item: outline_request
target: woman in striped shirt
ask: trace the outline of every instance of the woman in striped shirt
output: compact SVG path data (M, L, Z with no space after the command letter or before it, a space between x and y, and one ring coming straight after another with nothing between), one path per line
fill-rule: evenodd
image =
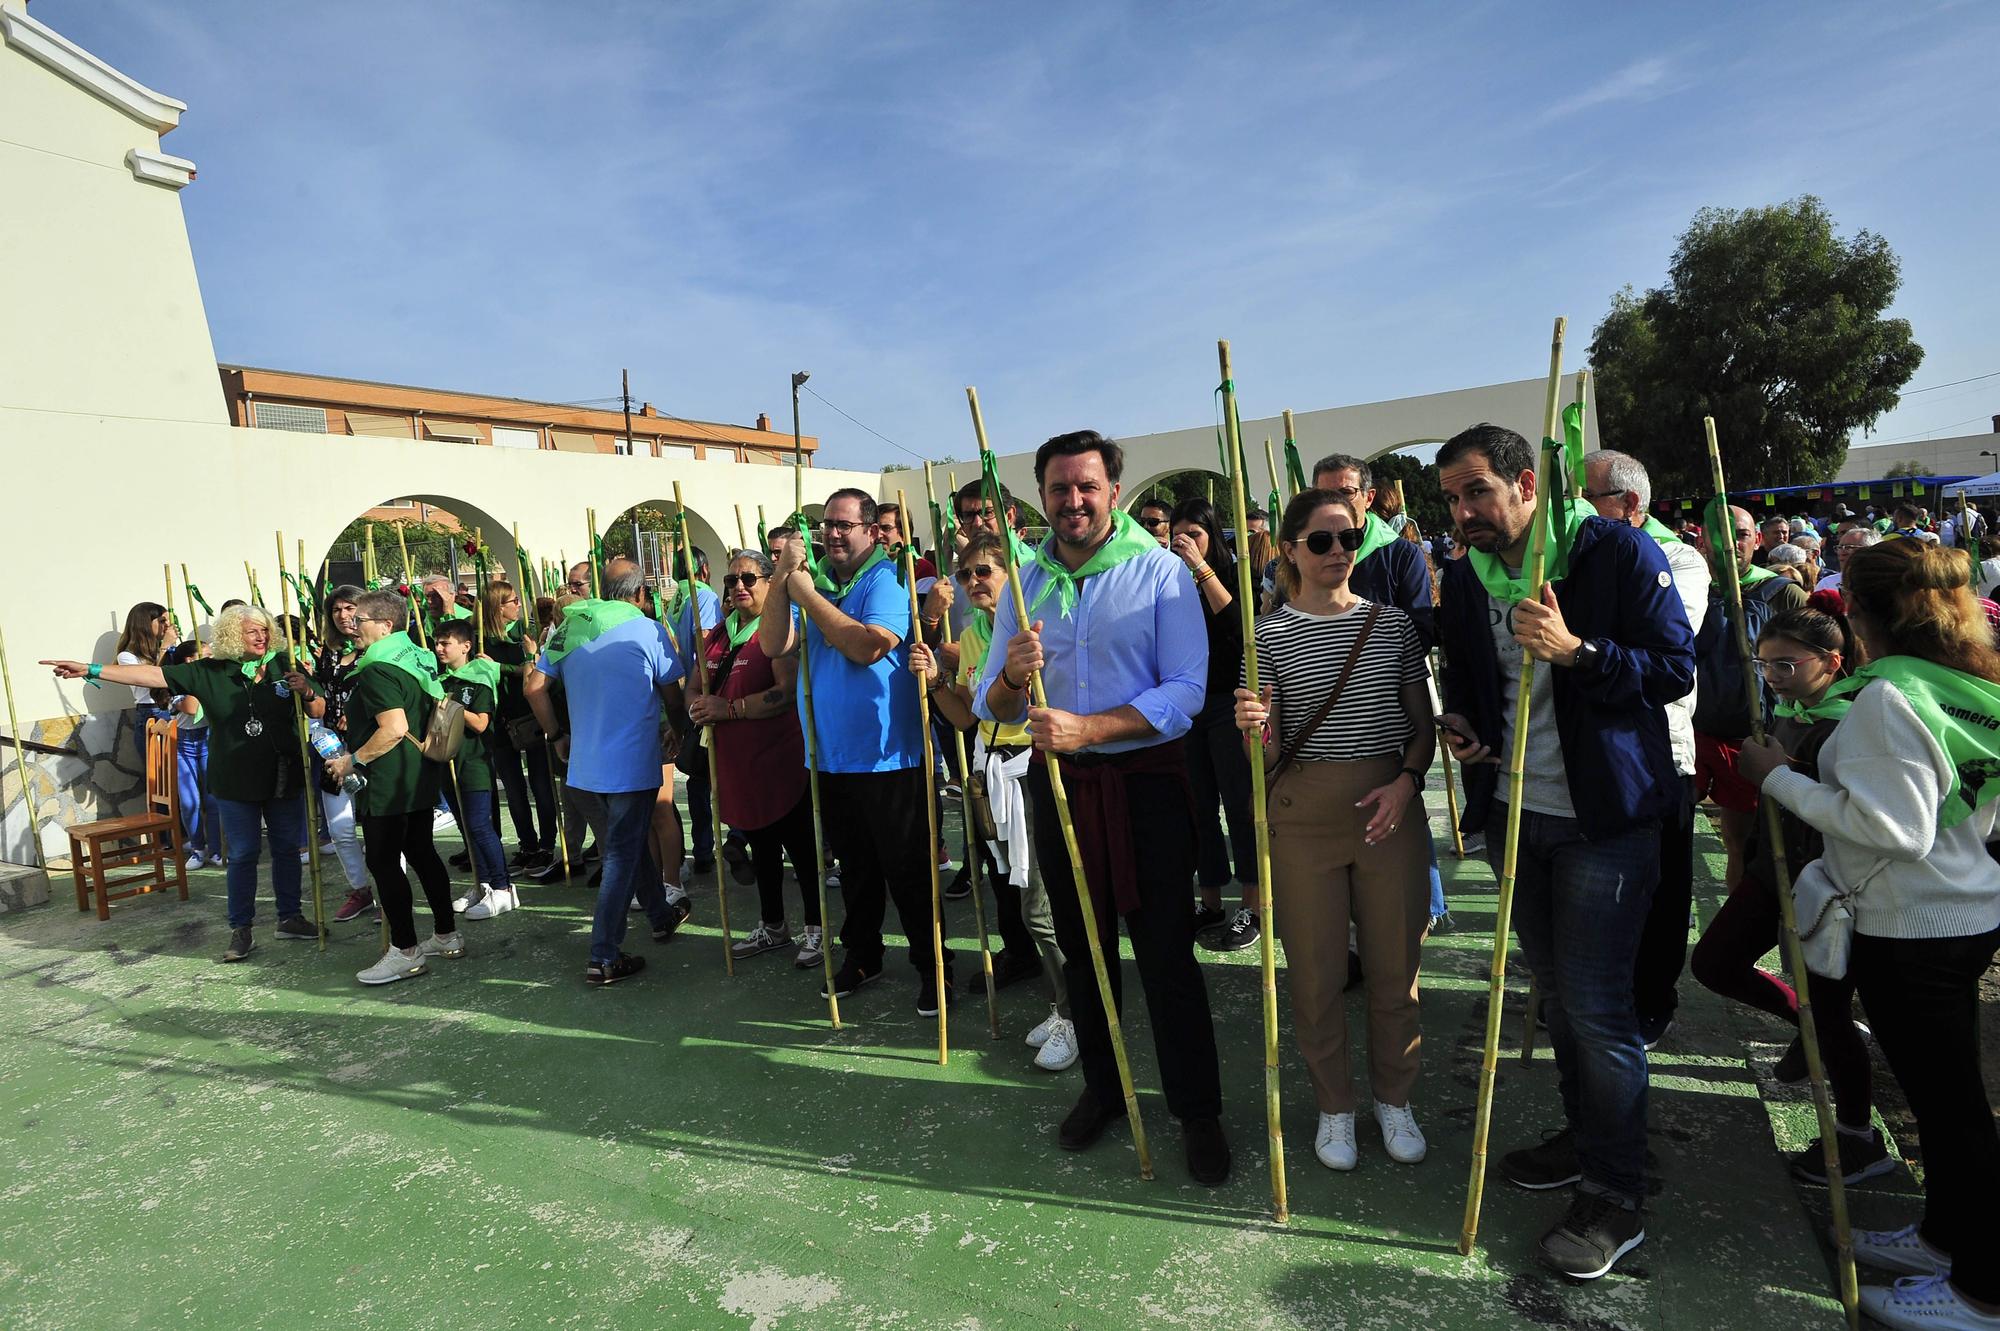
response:
M1262 697L1237 689L1236 722L1261 748L1270 775L1269 816L1276 925L1285 945L1296 1032L1321 1110L1314 1151L1329 1169L1354 1169L1356 1098L1349 1071L1345 1002L1350 918L1357 927L1368 1010L1369 1070L1377 1122L1389 1157L1404 1164L1423 1160L1427 1147L1410 1105L1419 1070L1418 962L1428 911L1428 857L1421 789L1435 743L1423 656L1415 628L1404 612L1362 600L1347 583L1366 530L1357 504L1324 490L1306 490L1288 504L1279 531L1279 575L1289 602L1257 623L1256 646Z

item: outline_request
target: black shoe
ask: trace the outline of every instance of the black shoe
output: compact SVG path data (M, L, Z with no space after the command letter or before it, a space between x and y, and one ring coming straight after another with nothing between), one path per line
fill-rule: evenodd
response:
M317 941L321 936L322 931L301 915L292 915L279 921L275 930L275 937L284 940L300 940Z
M528 869L539 852L527 847L519 847L509 862L509 867L514 870L521 871Z
M1361 986L1365 978L1362 961L1358 952L1350 950L1348 954L1348 962L1347 979L1344 988L1344 992L1355 990Z
M962 865L957 873L942 890L942 897L946 900L961 900L971 896L972 889L968 867Z
M936 970L932 968L920 968L917 1012L920 1017L936 1017L939 1011ZM955 979L951 968L947 966L944 977L944 1001L948 1004L955 995Z
M748 867L751 862L751 855L746 841L733 833L725 837L722 854L725 863L733 867Z
M643 969L646 963L643 957L621 953L608 965L588 965L584 975L585 984L594 987L608 986L636 974Z
M1609 1272L1619 1259L1644 1241L1645 1232L1642 1214L1598 1193L1576 1192L1564 1217L1542 1237L1537 1246L1537 1258L1548 1267L1575 1280L1593 1280Z
M1675 1024L1672 1013L1662 1017L1639 1016L1639 1025L1642 1041L1646 1050L1650 1051L1656 1048L1674 1029Z
M849 957L835 973L833 979L833 997L845 999L860 988L881 978L883 972L879 965L871 970ZM827 997L826 989L823 984L821 998Z
M1197 935L1224 926L1229 920L1229 913L1220 907L1197 906L1193 914L1194 931Z
M570 875L559 858L551 858L533 868L524 871L524 876L531 881L542 883L566 880Z
M1195 1181L1209 1187L1219 1186L1227 1179L1231 1168L1231 1151L1217 1118L1186 1119L1182 1124L1188 1170Z
M691 915L693 910L691 897L684 895L668 900L669 923L662 925L654 924L652 932L653 940L658 943L664 943L670 940Z
M1247 909L1239 909L1230 916L1226 925L1201 936L1197 941L1207 950L1226 953L1242 950L1256 944L1260 937L1260 919L1257 912Z
M521 874L531 874L556 859L554 852L543 850L521 851L515 858L513 864L515 872Z
M1094 1093L1087 1086L1059 1128L1058 1144L1062 1150L1080 1151L1094 1143L1110 1123L1126 1116L1126 1109L1121 1100L1109 1106L1100 1105Z
M1558 1132L1545 1133L1543 1141L1539 1145L1507 1153L1501 1160L1502 1173L1512 1184L1529 1190L1550 1190L1571 1185L1581 1180L1581 1169L1573 1132L1566 1128Z
M1852 1185L1893 1172L1897 1165L1897 1159L1889 1154L1879 1130L1871 1128L1868 1138L1859 1138L1843 1131L1836 1131L1835 1136L1844 1183ZM1828 1181L1822 1138L1815 1138L1810 1145L1792 1156L1792 1172L1795 1179L1822 1186Z
M1003 950L993 961L993 987L996 992L1028 978L1042 974L1042 967L1037 959L1021 956L1017 953Z
M597 861L602 858L598 846L593 842L583 848L581 852L577 853L573 858L578 862L587 863Z
M708 874L714 872L716 865L713 856L692 858L690 862L690 870L697 875Z
M244 960L254 949L251 927L244 927L231 930L230 940L221 958L224 963L238 962Z
M1453 916L1447 911L1430 917L1427 927L1427 935L1436 936L1450 933L1454 931L1456 926Z
M1772 1071L1774 1078L1780 1084L1791 1086L1803 1084L1809 1080L1809 1068L1802 1040L1795 1037Z
M472 865L470 851L463 851L451 856L448 862L452 867L462 870L469 870Z

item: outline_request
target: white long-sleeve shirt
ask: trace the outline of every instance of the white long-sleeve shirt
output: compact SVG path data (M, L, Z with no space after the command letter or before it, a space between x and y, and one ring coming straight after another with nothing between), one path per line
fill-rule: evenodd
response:
M2000 926L2000 865L1985 850L2000 819L2000 800L1988 800L1952 829L1939 829L1937 814L1953 775L1946 754L1897 688L1883 680L1863 688L1820 752L1820 781L1785 766L1767 774L1761 790L1824 835L1823 865L1842 891L1859 890L1852 903L1857 932L1875 937L1938 938L1978 935Z

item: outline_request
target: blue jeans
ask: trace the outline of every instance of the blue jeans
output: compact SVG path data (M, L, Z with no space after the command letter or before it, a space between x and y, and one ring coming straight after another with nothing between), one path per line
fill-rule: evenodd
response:
M1540 988L1568 1126L1574 1131L1582 1176L1580 1187L1636 1208L1643 1204L1648 1070L1632 990L1634 967L1659 872L1659 826L1653 821L1614 835L1586 840L1577 821L1523 810L1512 920L1524 957ZM1488 859L1498 876L1505 852L1506 804L1495 800L1487 823Z
M651 820L658 790L598 793L572 788L585 800L601 801L606 811L600 836L601 880L590 945L590 963L608 966L619 954L626 930L629 906L635 896L655 928L665 927L672 919L650 843Z
M507 863L498 832L496 803L491 790L473 790L462 800L453 795L453 789L447 781L445 793L472 859L476 881L496 890L510 890L512 886Z
M184 832L185 849L190 853L220 858L223 852L223 839L218 817L216 800L207 793L207 778L209 731L202 729L180 732L178 736L178 774L179 810Z
M273 860L272 886L279 920L301 914L302 867L298 858L305 839L305 807L301 795L255 803L215 798L228 857L226 874L228 923L232 929L249 927L254 920L260 846L267 828Z
M1433 919L1447 913L1448 907L1443 889L1441 875L1437 859L1435 837L1429 842L1429 862L1428 869L1429 891L1429 904L1428 913Z

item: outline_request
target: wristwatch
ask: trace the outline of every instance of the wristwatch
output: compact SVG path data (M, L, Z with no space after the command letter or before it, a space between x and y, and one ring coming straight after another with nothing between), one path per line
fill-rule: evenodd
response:
M1425 773L1411 767L1405 767L1401 769L1402 773L1409 776L1412 780L1415 792L1420 794L1424 791L1426 783Z
M1581 669L1594 669L1601 663L1603 655L1601 648L1593 641L1583 639L1576 650L1570 663L1572 668Z

